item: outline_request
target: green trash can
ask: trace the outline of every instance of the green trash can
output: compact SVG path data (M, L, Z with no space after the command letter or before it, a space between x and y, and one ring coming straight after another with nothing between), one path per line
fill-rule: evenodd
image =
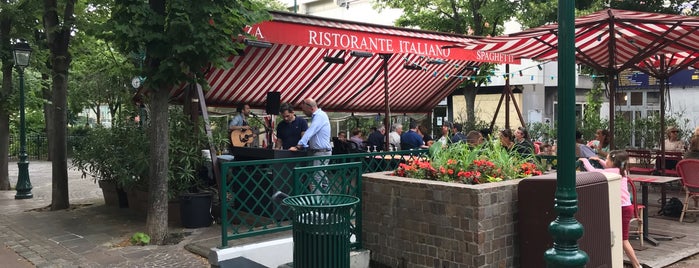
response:
M287 197L283 200L284 204L293 208L295 213L292 220L293 226L293 238L294 244L293 259L294 267L303 268L348 268L350 264L349 254L350 250L350 211L353 205L359 202L359 198L347 195L329 194L311 194Z

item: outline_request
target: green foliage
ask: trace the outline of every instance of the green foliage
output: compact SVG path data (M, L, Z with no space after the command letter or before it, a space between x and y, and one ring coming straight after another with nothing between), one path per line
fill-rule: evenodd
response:
M577 130L581 132L586 139L592 139L597 129L608 129L608 120L600 120L600 111L604 95L603 82L600 78L593 81L593 87L586 94L586 105L585 112L583 116L582 124L577 124Z
M551 127L551 125L546 123L540 122L533 123L528 123L526 127L529 133L530 139L534 140L538 140L546 143L551 144L557 139L557 132L555 127Z
M227 66L226 57L236 54L236 49L244 48L242 42L232 42L231 37L236 38L243 33L244 25L250 25L269 18L258 1L243 0L237 1L200 1L193 5L190 0L149 1L131 0L117 1L111 10L112 17L102 28L106 37L114 42L119 50L126 53L145 50L147 57L142 73L147 78L144 86L150 89L167 88L185 82L198 82L207 87L203 74L212 66ZM158 6L161 2L164 6Z
M616 113L614 121L614 139L613 143L615 148L609 148L612 150L620 148L626 148L630 146L631 142L631 136L633 129L633 123L627 118L620 113ZM607 127L603 129L609 129ZM609 126L609 124L606 125Z
M150 242L150 236L142 232L137 232L131 237L130 241L132 245L136 245L143 246L148 245Z
M169 198L171 199L184 192L195 192L202 182L198 177L198 171L204 164L204 159L201 152L202 148L208 148L203 126L197 126L183 113L179 106L171 108L169 124L169 133L170 133L168 173Z
M81 172L83 177L91 176L95 180L108 180L115 181L121 188L130 188L138 185L142 188L148 173L148 140L144 131L134 121L126 120L110 128L97 127L89 130L76 145L73 155L72 164Z
M73 165L83 173L83 177L91 176L95 180L114 180L121 188L138 188L146 191L148 187L149 152L148 147L149 140L144 130L138 126L137 122L125 118L117 121L118 124L110 128L99 127L80 131L87 132L76 145L73 157ZM194 191L201 184L201 180L197 177L199 169L204 163L204 159L201 153L202 148L208 148L206 136L202 127L193 124L182 112L181 107L173 107L172 115L169 122L170 134L168 182L168 194L171 199L183 192Z
M437 141L430 149L430 158L426 161L418 161L408 164L403 164L395 171L396 175L425 179L431 179L445 181L457 181L472 184L500 181L525 177L536 174L541 174L545 165L537 165L533 156L523 156L509 151L497 142L488 142L476 147L470 146L465 143L457 143L444 147Z

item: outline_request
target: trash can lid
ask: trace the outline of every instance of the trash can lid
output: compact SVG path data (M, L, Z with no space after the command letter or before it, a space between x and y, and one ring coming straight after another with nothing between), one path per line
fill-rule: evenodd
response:
M354 196L337 194L309 194L305 195L291 196L284 199L283 203L294 208L324 208L341 207L350 206L354 205L360 201L360 199Z

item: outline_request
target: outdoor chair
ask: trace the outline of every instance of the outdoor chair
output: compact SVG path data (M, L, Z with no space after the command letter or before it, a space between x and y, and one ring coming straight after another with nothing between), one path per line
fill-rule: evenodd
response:
M635 159L636 161L629 169L630 174L636 174L651 175L655 170L654 162L653 159L652 154L650 150L634 149L627 149L626 152L628 153L629 159Z
M660 164L662 159L659 153L656 157L656 167L659 174L663 176L675 176L675 177L679 176L676 166L677 163L682 160L683 156L682 152L665 152L665 169L662 169Z
M640 240L640 246L643 247L644 240L643 227L644 222L643 221L643 214L645 210L645 206L641 203L638 202L638 193L635 186L634 182L628 179L628 191L630 192L631 196L630 196L633 208L634 208L634 212L633 216L628 224L630 225L635 222L638 228L634 229L629 228L629 233L633 234L638 236Z
M684 191L685 191L685 198L681 215L679 221L682 223L686 212L699 212L699 160L695 159L685 159L680 161L677 165L677 169L679 172ZM693 199L694 207L691 209L689 209L689 203L690 197Z

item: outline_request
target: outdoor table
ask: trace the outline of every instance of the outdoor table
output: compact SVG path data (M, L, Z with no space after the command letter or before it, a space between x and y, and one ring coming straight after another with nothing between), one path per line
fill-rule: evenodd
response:
M672 240L672 237L663 236L659 236L651 237L649 234L649 224L648 220L649 216L648 191L648 185L653 184L657 184L661 186L661 208L665 205L666 192L665 191L665 184L670 182L677 181L681 179L680 177L646 175L630 174L628 179L634 182L640 182L642 187L642 202L646 209L645 213L643 213L643 229L644 239L649 242L655 246L659 244L658 240Z

